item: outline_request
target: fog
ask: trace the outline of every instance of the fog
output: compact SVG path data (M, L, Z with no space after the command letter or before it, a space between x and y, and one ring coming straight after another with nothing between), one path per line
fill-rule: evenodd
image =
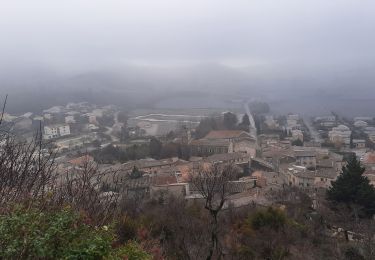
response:
M136 106L158 95L163 96L189 92L193 93L216 94L263 99L281 106L292 104L288 109L300 106L299 102L310 101L312 110L321 101L327 109L341 109L340 102L346 104L351 100L367 106L357 113L374 110L375 89L375 33L375 2L371 0L285 0L281 1L261 0L191 0L187 1L177 0L121 0L91 1L75 0L54 1L46 0L0 0L0 89L2 93L10 93L13 98L13 109L19 108L19 103L28 104L32 110L56 102L64 102L69 99L81 99L98 92L104 103L113 100L109 93L106 100L104 93L117 92L115 102ZM343 109L360 109L356 104ZM41 95L48 96L40 102Z

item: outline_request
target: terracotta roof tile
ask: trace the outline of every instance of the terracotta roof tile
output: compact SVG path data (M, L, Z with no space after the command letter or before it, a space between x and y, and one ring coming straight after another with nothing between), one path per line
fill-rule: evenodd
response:
M364 158L364 164L375 164L375 152L370 152L366 154Z
M69 160L68 163L75 165L83 165L84 163L93 161L95 159L91 156L89 155L85 155L80 157L79 157Z
M203 138L208 139L224 139L237 138L241 136L243 134L249 135L249 134L243 131L239 130L214 130L216 131L211 131Z

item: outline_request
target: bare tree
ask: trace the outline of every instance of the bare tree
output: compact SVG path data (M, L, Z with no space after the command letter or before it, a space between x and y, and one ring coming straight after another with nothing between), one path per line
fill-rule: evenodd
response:
M218 236L219 232L218 217L220 211L222 210L227 199L230 194L230 189L231 185L230 182L236 179L238 175L238 170L233 164L214 164L207 169L201 169L191 175L190 177L192 185L196 188L199 193L205 199L205 208L209 211L211 218L211 241L208 254L206 258L211 260L216 250L219 259L221 255Z
M81 210L85 212L95 221L99 224L103 224L115 214L119 195L116 189L117 187L117 179L116 172L112 169L101 171L96 163L89 160L87 156L84 158L86 158L80 166L67 171L59 180L59 184L56 189L55 196L55 202L59 204L67 204L78 210ZM106 185L106 190L102 190L103 185Z
M48 191L53 191L55 176L55 154L46 151L38 133L31 142L20 142L15 137L8 133L4 133L1 137L0 154L0 207L13 202L19 202L27 200L43 199Z

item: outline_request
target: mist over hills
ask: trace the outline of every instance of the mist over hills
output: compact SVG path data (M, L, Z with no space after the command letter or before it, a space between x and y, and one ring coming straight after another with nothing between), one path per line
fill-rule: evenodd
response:
M163 99L179 97L188 97L192 99L196 97L214 96L229 99L260 99L270 103L273 109L284 112L303 109L307 113L321 113L336 109L345 114L371 113L375 107L374 96L375 76L370 72L374 69L369 66L357 69L352 69L341 67L335 67L328 69L305 69L278 67L238 67L217 63L198 63L200 64L175 66L133 65L92 70L86 69L71 71L64 71L41 67L7 68L2 69L0 73L0 86L2 94L9 93L9 102L7 108L9 112L20 113L27 111L37 112L54 105L62 105L72 101L87 101L102 104L115 104L126 108L145 107L152 107L155 103L162 104ZM203 100L200 106L205 105Z

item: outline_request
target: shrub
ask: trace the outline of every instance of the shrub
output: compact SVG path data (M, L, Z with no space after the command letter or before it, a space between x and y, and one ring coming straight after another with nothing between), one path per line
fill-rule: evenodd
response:
M270 207L265 210L261 210L255 213L254 215L250 217L250 222L252 227L256 230L260 229L264 227L268 227L274 230L278 230L282 228L286 224L287 220L287 218L282 210Z
M123 259L126 257L129 259L148 259L148 254L144 252L133 242L124 246L115 249L111 248L115 241L115 236L112 231L106 227L94 227L88 224L88 220L85 217L74 212L69 208L57 210L42 211L38 209L28 209L22 206L18 206L8 213L0 216L0 258L7 259L99 259L107 258L114 259ZM143 256L139 258L136 256Z

